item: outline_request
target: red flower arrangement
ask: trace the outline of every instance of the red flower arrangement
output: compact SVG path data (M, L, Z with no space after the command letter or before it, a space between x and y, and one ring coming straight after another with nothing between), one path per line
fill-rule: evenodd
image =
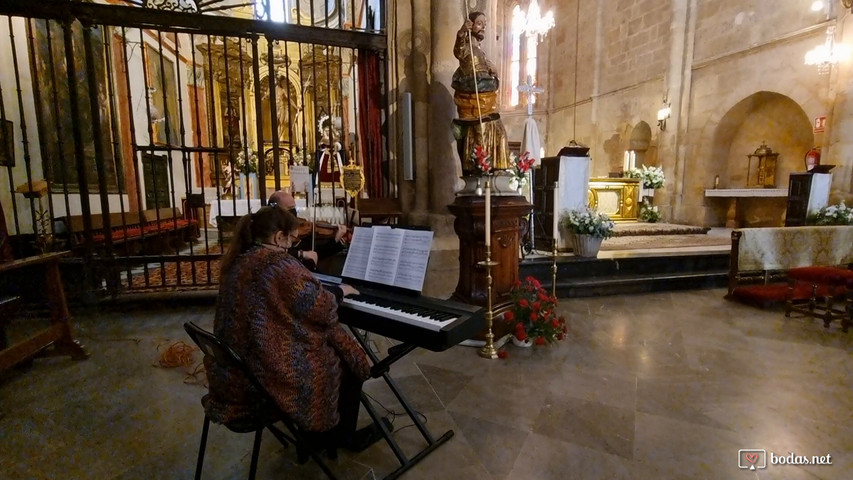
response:
M513 164L515 172L515 177L522 177L534 166L535 162L535 158L531 157L529 151L525 151L520 157L513 158Z
M564 317L556 314L557 299L542 287L540 281L529 275L524 282L517 281L510 292L513 304L510 310L504 313L503 319L510 325L514 324L514 334L517 340L524 341L529 339L536 345L542 345L562 340L567 331Z
M483 173L488 173L491 169L491 157L485 149L480 145L476 145L472 153L472 159L479 170Z

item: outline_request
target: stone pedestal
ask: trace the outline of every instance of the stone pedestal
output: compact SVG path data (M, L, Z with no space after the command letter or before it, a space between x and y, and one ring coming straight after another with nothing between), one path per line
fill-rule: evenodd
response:
M454 228L459 238L459 281L451 299L475 305L487 307L487 273L485 268L476 264L486 259L485 238L485 198L481 196L459 196L448 208L455 217ZM492 296L493 310L497 311L509 301L508 294L515 281L519 279L519 262L520 232L524 216L530 212L533 206L522 196L492 196L491 229L491 259L499 263L492 268ZM502 321L495 319L493 330L496 339L508 332ZM482 332L477 338L482 338L486 332Z

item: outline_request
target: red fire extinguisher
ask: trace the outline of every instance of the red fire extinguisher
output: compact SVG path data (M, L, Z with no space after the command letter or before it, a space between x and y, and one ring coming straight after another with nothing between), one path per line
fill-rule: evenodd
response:
M806 153L804 159L807 172L810 171L820 164L820 159L821 151L820 147L817 146L812 148Z

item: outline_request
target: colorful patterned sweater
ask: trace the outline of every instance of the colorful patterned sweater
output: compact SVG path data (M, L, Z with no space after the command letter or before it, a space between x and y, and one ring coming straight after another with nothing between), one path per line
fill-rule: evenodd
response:
M214 333L228 343L244 360L281 409L300 427L310 431L326 431L335 426L339 419L337 408L342 368L348 368L362 379L368 379L370 368L367 357L356 340L338 323L336 295L325 289L298 260L285 252L262 247L254 247L239 257L221 281L214 324ZM225 423L258 414L259 402L241 372L220 367L205 357L210 393L205 406L212 422Z

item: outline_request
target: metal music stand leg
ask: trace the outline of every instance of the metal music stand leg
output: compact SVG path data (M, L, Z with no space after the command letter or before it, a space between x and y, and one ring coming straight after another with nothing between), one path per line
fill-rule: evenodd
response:
M397 469L385 476L383 480L392 480L397 478L454 436L454 432L449 430L436 440L428 430L397 384L387 371L391 365L416 348L413 344L404 344L393 347L394 352L389 351L389 355L381 360L373 353L363 335L356 328L348 327L369 357L375 368L379 368L385 372L381 375L391 391L400 402L407 414L428 444L425 448L409 459L380 419L379 415L364 393L362 392L361 401L374 423L379 426L387 443L394 453L401 465Z

